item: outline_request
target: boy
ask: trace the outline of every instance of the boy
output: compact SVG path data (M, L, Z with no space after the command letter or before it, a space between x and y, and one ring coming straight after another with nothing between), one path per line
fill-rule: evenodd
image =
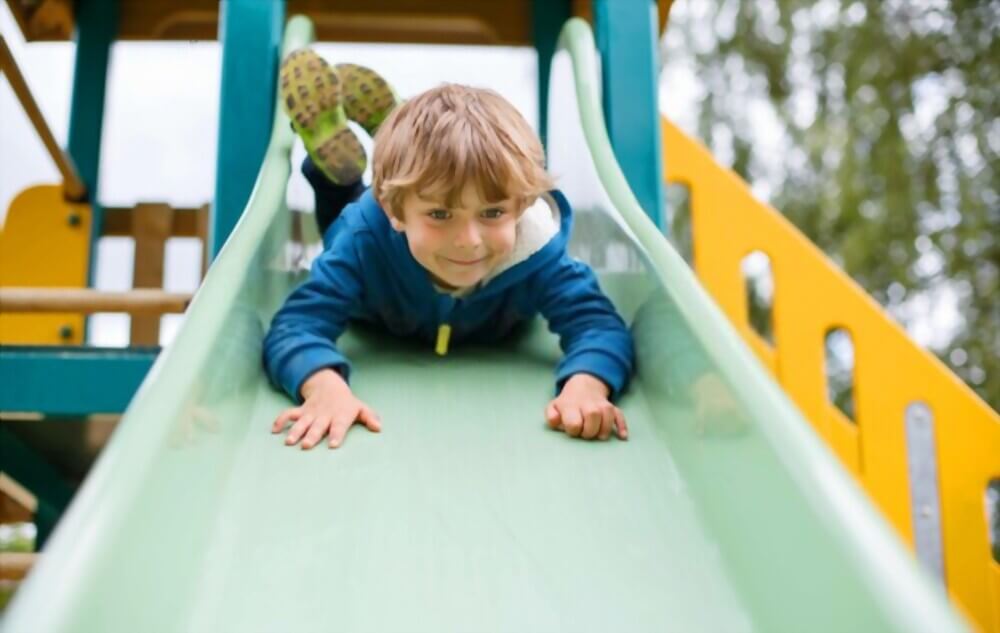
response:
M355 421L378 433L382 427L376 413L352 394L348 384L350 365L334 344L351 318L374 322L396 335L423 340L440 355L462 341L497 342L519 324L541 313L558 336L565 355L556 370L557 397L544 409L548 425L573 437L607 439L614 428L619 439L627 439L627 427L621 411L610 402L624 390L634 363L633 343L625 324L599 288L592 270L565 253L573 214L564 196L553 188L538 138L513 106L491 91L453 85L440 86L401 104L386 82L369 69L344 63L332 68L311 50L293 52L281 65L281 101L309 154L302 170L314 188L324 250L314 263L308 280L291 294L274 317L264 342L264 365L272 381L300 404L279 414L271 430L277 434L294 421L285 443L310 449L328 435L330 448L338 447ZM349 117L375 136L372 187L366 191L360 181L367 157L347 123Z

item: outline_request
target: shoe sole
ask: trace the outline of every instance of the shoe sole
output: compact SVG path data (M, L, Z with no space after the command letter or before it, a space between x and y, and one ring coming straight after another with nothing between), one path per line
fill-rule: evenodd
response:
M399 98L384 78L374 71L366 67L348 63L344 63L334 66L341 79L341 89L343 97L343 107L348 118L355 121L373 137L377 129L399 102Z
M306 149L316 165L332 182L339 184L351 184L360 180L366 165L365 152L359 140L347 124L347 117L342 101L342 82L337 73L324 59L308 48L290 53L281 64L279 86L282 107L291 120L293 128L302 139Z

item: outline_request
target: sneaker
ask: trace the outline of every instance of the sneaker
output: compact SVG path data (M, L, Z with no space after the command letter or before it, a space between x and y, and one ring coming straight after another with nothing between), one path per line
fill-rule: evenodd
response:
M335 68L342 81L343 106L348 118L356 122L373 137L378 127L400 102L399 97L385 79L376 72L366 67L354 64L342 63L336 65Z
M366 165L366 155L360 141L348 125L348 118L342 102L342 82L336 70L311 49L301 49L292 52L282 61L279 78L279 88L282 107L291 120L293 129L302 139L306 149L316 166L335 184L350 185L360 180Z

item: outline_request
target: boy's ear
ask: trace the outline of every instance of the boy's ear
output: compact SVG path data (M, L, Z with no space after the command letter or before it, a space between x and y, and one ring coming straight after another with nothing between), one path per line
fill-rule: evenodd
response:
M386 215L393 229L399 232L403 232L405 228L404 223L398 219L395 215L381 199L376 198L376 200L379 204L380 207Z
M405 228L404 223L400 220L390 211L383 206L383 211L384 211L393 229L398 232L403 232Z

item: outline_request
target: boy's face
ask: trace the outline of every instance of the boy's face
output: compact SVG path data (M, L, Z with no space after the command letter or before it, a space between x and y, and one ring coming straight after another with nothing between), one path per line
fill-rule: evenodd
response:
M515 201L509 200L498 203L488 203L482 200L475 186L470 183L463 190L459 206L450 208L438 201L426 199L415 193L408 194L403 200L402 219L389 215L390 222L397 231L405 232L410 250L414 257L432 276L438 284L449 288L460 289L476 285L510 254L514 245L517 219L523 210Z

